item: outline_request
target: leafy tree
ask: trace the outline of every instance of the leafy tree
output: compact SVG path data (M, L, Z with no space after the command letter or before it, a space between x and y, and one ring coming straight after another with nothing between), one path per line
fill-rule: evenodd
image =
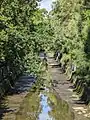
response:
M72 77L73 80L72 80L76 87L77 92L79 92L81 96L86 95L85 100L88 100L88 95L85 94L88 94L88 89L90 86L90 74L89 76L90 68L90 30L90 9L89 4L90 4L89 0L63 0L57 0L53 5L53 9L50 14L51 14L51 25L54 31L54 48L55 50L60 49L60 50L63 54L63 56L61 60L62 64L64 64L68 61L66 68L66 70L69 76L71 73L71 64L77 65L76 66L76 71ZM87 90L85 89L86 87L87 89Z
M49 23L47 15L47 11L44 9L42 9L42 10L38 8L38 0L2 0L0 5L0 56L1 72L0 70L1 80L4 87L6 83L6 86L12 87L14 83L18 76L24 72L27 72L35 74L36 76L40 76L41 70L42 72L42 67L40 63L39 53L42 48L47 50L50 42L51 35L50 37L51 28L49 28ZM0 86L2 92L2 86ZM5 77L4 79L4 75L5 73ZM3 70L3 75L2 73ZM4 67L4 71L3 69Z

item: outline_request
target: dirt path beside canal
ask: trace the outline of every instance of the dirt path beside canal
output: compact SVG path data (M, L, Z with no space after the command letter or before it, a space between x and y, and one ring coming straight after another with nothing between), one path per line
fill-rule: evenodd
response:
M72 86L74 86L68 81L67 80L67 79L66 75L61 72L61 68L59 67L57 62L52 58L52 57L48 59L49 69L52 79L53 89L54 87L54 89L61 98L62 99L66 101L73 110L75 114L75 120L90 120L90 106L85 106L87 105L83 104L79 101L79 97L74 93L76 92L73 92L73 90Z

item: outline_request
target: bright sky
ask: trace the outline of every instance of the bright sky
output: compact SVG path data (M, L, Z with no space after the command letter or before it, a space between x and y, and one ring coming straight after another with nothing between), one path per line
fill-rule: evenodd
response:
M51 6L53 1L56 1L54 0L42 0L41 3L40 8L46 8L47 11L49 11L53 8Z

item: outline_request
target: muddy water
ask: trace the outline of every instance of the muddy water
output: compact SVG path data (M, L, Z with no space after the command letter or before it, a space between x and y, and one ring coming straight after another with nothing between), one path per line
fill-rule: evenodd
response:
M74 120L74 115L71 111L67 103L59 98L58 97L53 90L46 89L41 91L37 90L39 91L35 91L32 89L30 93L27 96L21 105L21 106L17 114L16 115L16 120Z

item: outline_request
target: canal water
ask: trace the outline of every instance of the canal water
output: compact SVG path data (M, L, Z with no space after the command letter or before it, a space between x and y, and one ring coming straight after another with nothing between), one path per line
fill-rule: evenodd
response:
M20 109L19 110L16 115L16 120L74 120L74 115L73 113L66 102L60 99L57 95L53 90L50 90L46 88L43 88L45 89L38 91L40 90L34 91L34 89L32 89L28 95L27 95L25 99L21 105Z
M43 78L39 81L37 81L36 85L33 86L29 93L25 98L19 110L16 114L16 120L74 120L74 114L67 103L68 102L66 102L61 99L60 98L55 92L52 88L52 80L51 80L49 72L47 71L48 72L44 73ZM44 57L44 53L42 53L44 52L40 53L40 58L43 59Z

